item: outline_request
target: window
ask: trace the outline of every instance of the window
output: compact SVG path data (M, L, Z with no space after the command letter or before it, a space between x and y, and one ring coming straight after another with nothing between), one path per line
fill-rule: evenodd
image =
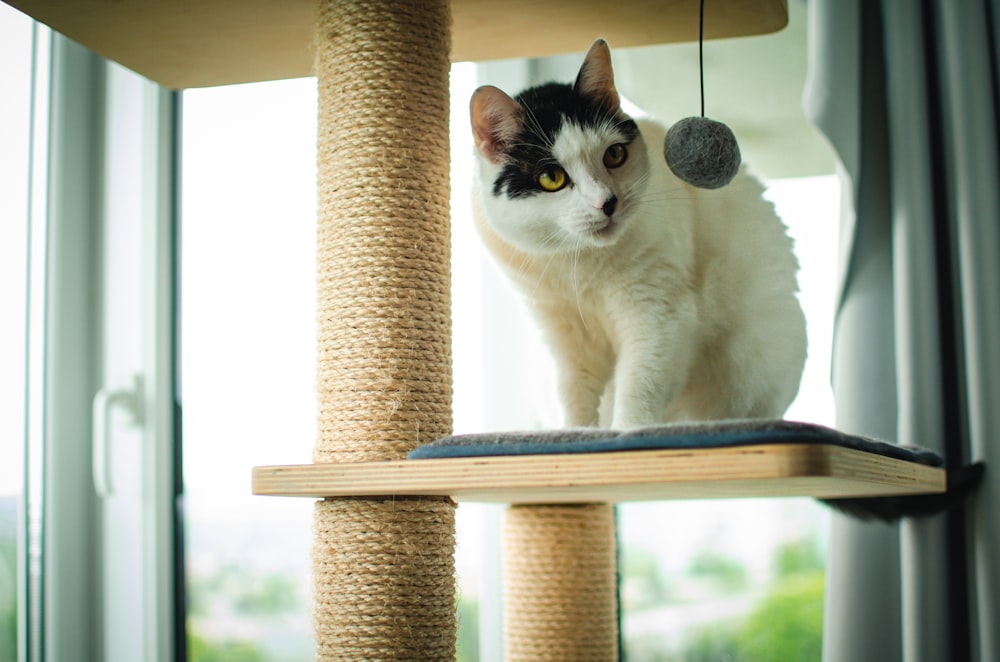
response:
M173 95L36 24L3 5L0 14L6 63L2 75L12 91L2 108L2 226L0 230L0 307L3 311L0 340L2 410L0 414L0 497L3 515L0 607L3 623L0 644L15 655L8 628L14 618L18 659L171 659L174 653L173 392L172 347ZM8 551L10 502L16 503L16 574L11 577ZM16 595L16 611L5 601Z

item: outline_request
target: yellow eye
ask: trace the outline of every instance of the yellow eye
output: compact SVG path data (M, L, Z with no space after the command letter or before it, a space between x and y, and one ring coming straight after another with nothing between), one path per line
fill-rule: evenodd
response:
M539 174L537 178L537 182L542 189L549 192L554 192L563 188L567 182L567 177L565 172L560 166L551 166Z
M604 155L603 160L604 165L608 168L616 168L621 166L626 161L628 153L624 144L614 144L607 149Z

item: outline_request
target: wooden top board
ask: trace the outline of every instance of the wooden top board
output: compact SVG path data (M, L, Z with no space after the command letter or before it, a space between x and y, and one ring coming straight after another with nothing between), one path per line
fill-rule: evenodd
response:
M312 75L312 29L317 0L6 0L9 4L85 46L169 88L178 89L291 78ZM597 37L605 37L614 48L697 40L699 0L630 0L610 4L607 0L567 0L549 3L526 0L453 0L453 62L533 57L585 51ZM706 39L771 33L787 24L787 0L707 0L705 29Z
M260 495L310 497L447 495L461 502L544 503L602 502L683 499L796 496L828 498L944 492L946 485L945 470L862 451L824 444L769 444L725 448L451 458L380 462L256 467L253 472L253 493Z

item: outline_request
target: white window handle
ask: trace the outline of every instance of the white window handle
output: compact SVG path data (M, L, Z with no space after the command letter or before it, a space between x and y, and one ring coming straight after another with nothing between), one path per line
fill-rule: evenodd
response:
M95 492L102 498L109 498L113 493L113 486L111 478L110 451L110 419L112 408L119 407L129 414L129 422L134 425L141 425L143 418L143 380L141 375L134 375L132 386L114 389L107 387L100 389L94 397L92 415L92 470Z

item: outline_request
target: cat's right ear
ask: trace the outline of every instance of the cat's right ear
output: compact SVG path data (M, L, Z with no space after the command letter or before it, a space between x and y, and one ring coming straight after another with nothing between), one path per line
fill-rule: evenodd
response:
M494 163L500 163L503 159L506 148L514 141L521 128L523 111L520 105L504 92L494 86L482 86L475 91L470 102L471 121L476 147L480 153Z

